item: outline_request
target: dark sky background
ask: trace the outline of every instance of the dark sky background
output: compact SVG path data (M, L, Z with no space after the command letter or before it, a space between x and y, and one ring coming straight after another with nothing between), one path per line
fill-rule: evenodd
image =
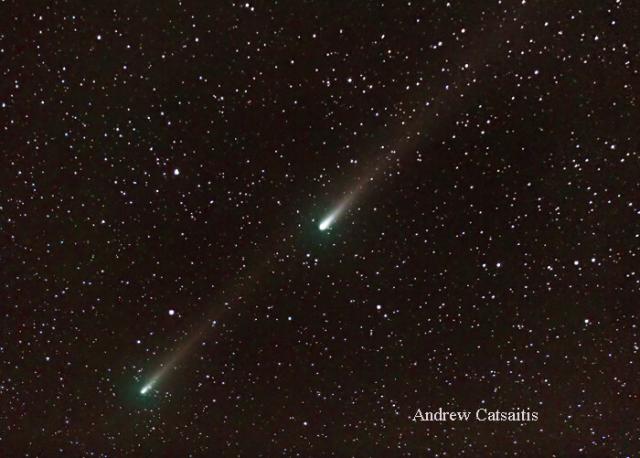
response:
M7 2L0 9L0 455L5 456L376 456L635 456L640 453L639 382L640 198L638 82L639 7L630 1L417 1L405 2L48 2ZM416 409L435 410L537 410L538 422L412 422ZM139 391L168 358L203 325L206 332L145 396ZM360 186L362 193L327 232L317 226L339 201Z

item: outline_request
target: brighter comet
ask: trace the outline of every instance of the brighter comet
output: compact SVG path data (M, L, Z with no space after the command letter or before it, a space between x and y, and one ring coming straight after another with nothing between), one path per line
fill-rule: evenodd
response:
M335 219L337 215L334 212L320 222L319 227L320 231L324 231L328 229Z
M352 192L346 197L340 201L333 211L330 212L328 216L321 220L318 226L320 231L325 231L331 227L336 220L337 220L350 204L356 195L356 192Z

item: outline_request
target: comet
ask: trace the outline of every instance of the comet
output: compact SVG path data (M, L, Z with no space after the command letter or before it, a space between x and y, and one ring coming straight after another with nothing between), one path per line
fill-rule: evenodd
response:
M340 215L346 206L346 204L342 204L344 205L340 205L326 217L321 221L318 227L320 231L325 231L331 227L331 226Z
M147 395L165 376L171 369L175 368L179 362L201 339L209 325L208 321L207 320L191 335L178 349L174 351L166 361L162 364L142 387L139 391L139 394L143 396Z
M168 369L169 367L165 366L158 371L139 391L140 395L144 396L148 394L152 390L156 384Z
M337 220L350 204L354 197L355 197L355 193L352 193L341 201L334 210L329 213L329 215L322 219L318 227L320 231L325 231L329 229L333 224Z
M143 395L147 394L151 389L153 387L153 383L151 382L142 387L141 391L140 389L140 394Z
M324 231L329 228L329 227L335 218L335 214L332 214L320 222L319 227L320 231Z

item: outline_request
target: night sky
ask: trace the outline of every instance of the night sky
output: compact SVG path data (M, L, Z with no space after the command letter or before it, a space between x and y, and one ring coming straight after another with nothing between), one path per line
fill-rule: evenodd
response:
M639 326L640 272L639 62L640 6L631 1L302 1L288 2L94 2L4 2L0 15L0 456L263 456L335 457L466 456L637 456L640 451L640 330ZM416 411L472 411L537 411L538 421L414 421ZM333 214L326 231L318 226Z

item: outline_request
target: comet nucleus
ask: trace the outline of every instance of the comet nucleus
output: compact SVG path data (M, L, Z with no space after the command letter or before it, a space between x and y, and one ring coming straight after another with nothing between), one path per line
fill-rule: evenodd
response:
M344 211L349 205L353 199L356 193L352 193L343 199L329 215L322 219L318 227L320 231L324 231L330 228L337 219Z
M324 231L328 229L335 218L336 217L332 214L326 218L321 221L319 225L319 230Z

